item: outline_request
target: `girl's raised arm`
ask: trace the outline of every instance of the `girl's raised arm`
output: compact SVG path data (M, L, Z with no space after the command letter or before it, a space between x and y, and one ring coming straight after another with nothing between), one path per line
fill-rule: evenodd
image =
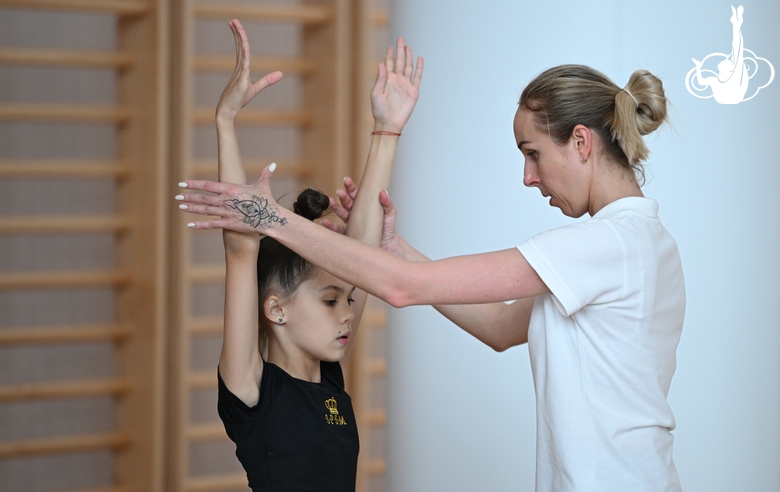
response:
M262 360L259 344L259 309L256 265L260 239L259 234L248 234L224 230L223 235L226 259L226 271L223 342L219 365L220 374L228 389L249 406L255 406L259 395L258 386L262 372ZM250 78L250 49L246 34L240 22L234 19L229 24L234 36L236 48L236 65L229 81L220 98L216 111L216 120L219 162L219 181L227 183L246 185L246 176L241 160L235 128L235 119L239 111L264 89L282 79L282 72L272 72L253 84Z
M389 187L399 137L417 102L423 70L423 58L417 58L416 67L413 63L412 49L404 44L403 38L398 38L395 50L388 48L385 61L379 64L377 78L371 93L372 112L375 122L367 161L360 186L346 231L346 235L372 246L379 246L382 230L383 210L376 198L380 191ZM354 335L358 328L367 297L365 291L357 290L354 295L353 310L356 315L351 327Z

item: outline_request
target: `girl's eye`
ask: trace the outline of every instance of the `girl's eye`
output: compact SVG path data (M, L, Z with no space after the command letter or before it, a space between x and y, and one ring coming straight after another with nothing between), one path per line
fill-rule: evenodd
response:
M337 302L336 300L324 300L325 304L331 307L335 306Z
M348 300L348 304L351 305L355 302L354 299L350 298Z

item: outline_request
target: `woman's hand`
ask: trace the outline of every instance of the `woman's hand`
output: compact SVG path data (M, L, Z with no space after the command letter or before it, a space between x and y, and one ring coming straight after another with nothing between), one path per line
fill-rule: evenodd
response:
M264 230L286 224L287 221L271 193L270 178L277 164L271 164L262 171L259 180L251 185L243 185L201 180L184 181L179 185L188 190L203 191L209 193L183 193L176 196L176 200L181 201L180 209L192 213L216 217L220 219L188 223L188 226L195 229L223 229L242 233L263 234Z
M388 48L385 61L378 65L378 73L376 82L371 92L372 111L375 121L374 131L388 131L400 133L411 115L419 95L419 88L423 72L423 57L417 57L416 69L412 64L413 59L411 47L405 46L403 38L398 38L395 50L391 47Z
M245 106L258 94L263 90L279 81L283 76L282 72L276 71L267 75L256 82L252 83L250 76L250 65L251 57L249 44L245 30L237 19L233 19L229 24L234 36L236 52L236 65L229 81L220 98L216 111L216 119L235 120L239 110Z
M383 226L380 247L384 250L402 259L406 256L403 250L402 238L396 232L397 211L386 190L379 193L379 200L384 209ZM334 199L330 198L330 207L345 224L349 221L350 214L358 189L353 180L348 176L344 181L344 189L337 190L338 202ZM339 225L324 218L322 225L335 232L342 234L346 233L346 225Z

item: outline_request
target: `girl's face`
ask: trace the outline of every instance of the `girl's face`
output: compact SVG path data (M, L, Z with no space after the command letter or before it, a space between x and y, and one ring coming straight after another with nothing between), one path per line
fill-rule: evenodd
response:
M543 197L550 197L549 204L560 209L566 216L579 217L588 211L589 201L589 177L587 173L588 166L581 162L576 139L572 138L566 143L559 146L546 134L537 130L531 111L519 108L514 119L514 132L518 147L525 157L524 174L524 184L529 187L538 187Z
M300 284L294 295L284 304L285 330L290 341L301 351L303 356L314 361L338 361L343 358L350 341L352 323L354 316L351 305L354 287L318 268L315 275Z

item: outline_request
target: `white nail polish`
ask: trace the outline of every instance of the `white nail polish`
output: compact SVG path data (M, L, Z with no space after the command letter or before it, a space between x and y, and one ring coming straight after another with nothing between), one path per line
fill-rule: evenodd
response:
M179 204L179 208L182 210L187 210L188 208L189 207L185 204L181 204L180 206Z
M179 201L183 201L184 200L184 196L182 195L176 195L175 198L175 200Z
M187 188L188 186L186 182L180 182L179 181L178 186L183 188Z
M191 222L187 224L187 227L192 228L196 227L194 222Z
M271 163L271 165L269 166L269 170L272 174L275 171L277 166L276 163Z

